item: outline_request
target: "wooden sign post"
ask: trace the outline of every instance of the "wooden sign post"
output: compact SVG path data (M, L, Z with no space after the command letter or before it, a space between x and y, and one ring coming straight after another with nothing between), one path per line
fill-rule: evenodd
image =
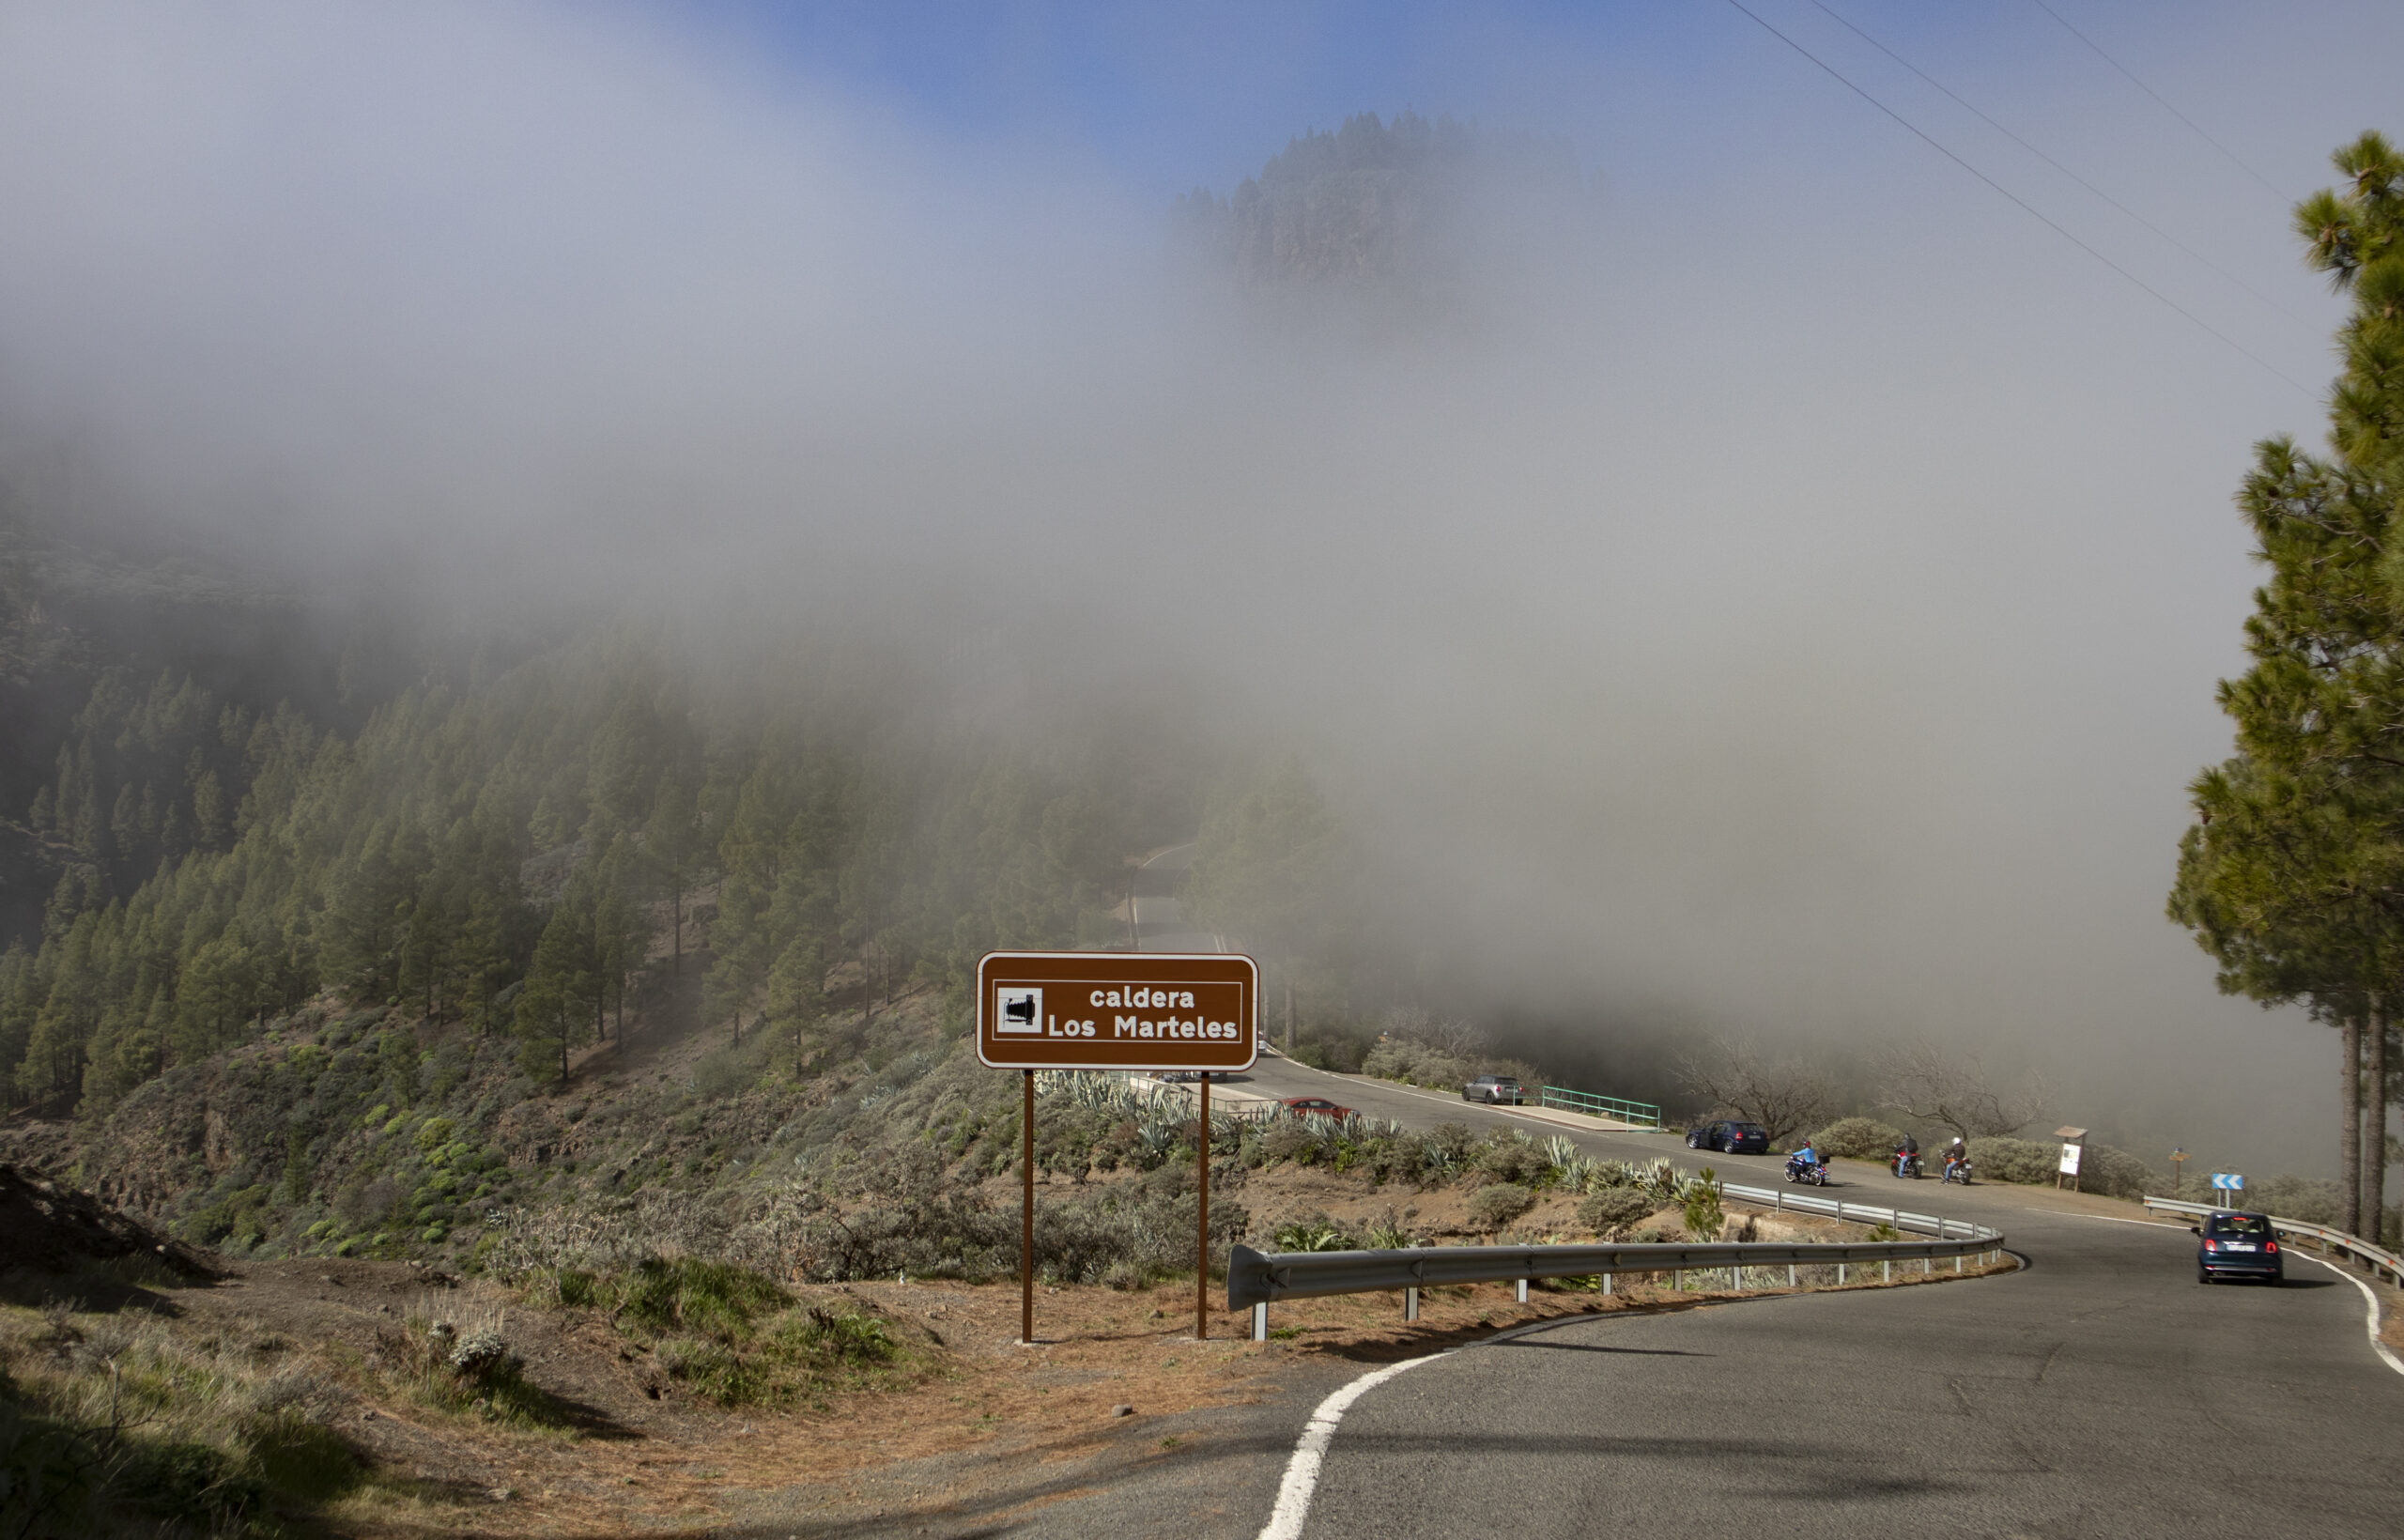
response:
M1040 1070L1190 1070L1199 1072L1198 1204L1196 1336L1208 1337L1210 1123L1210 1075L1250 1069L1257 1052L1257 968L1241 953L1176 954L999 951L986 954L979 965L978 1049L980 1063L1023 1072L1022 1342L1033 1343L1034 1255L1035 1072Z

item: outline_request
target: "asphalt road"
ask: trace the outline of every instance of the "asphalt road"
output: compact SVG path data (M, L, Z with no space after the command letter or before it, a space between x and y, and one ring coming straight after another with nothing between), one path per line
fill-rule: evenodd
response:
M1305 1535L1446 1535L1491 1518L1497 1484L1512 1492L1513 1531L1529 1537L1587 1533L1606 1523L1856 1536L1875 1527L1938 1525L1971 1535L2224 1534L2300 1518L2331 1534L2394 1535L2404 1524L2404 1380L2369 1348L2360 1292L2311 1260L2295 1257L2285 1287L2196 1284L2188 1230L2064 1211L2049 1195L2010 1187L1900 1180L1867 1163L1842 1163L1836 1196L1980 1221L2002 1228L2029 1265L2022 1273L1929 1289L1783 1297L1678 1314L1585 1320L1446 1357L1373 1390L1348 1412L1333 1444ZM1539 1138L1562 1130L1528 1117L1263 1058L1251 1081L1269 1094L1323 1094L1365 1114L1410 1121L1517 1122ZM1783 1159L1687 1151L1678 1136L1577 1133L1575 1143L1599 1156L1669 1154L1751 1185L1779 1186Z
M1685 1535L2196 1536L2303 1530L2321 1536L2392 1536L2404 1527L2404 1380L2370 1349L2358 1289L2299 1255L2283 1288L2196 1283L2193 1237L2182 1227L2080 1214L2042 1190L1898 1181L1870 1164L1843 1164L1837 1195L1994 1224L2028 1264L2015 1273L1929 1287L1758 1298L1678 1312L1583 1318L1455 1351L1371 1389L1352 1405L1329 1446L1303 1535L1461 1538L1505 1529L1518 1540L1633 1530ZM1194 1454L1067 1470L1030 1505L928 1523L925 1516L846 1532L1093 1536L1254 1536L1269 1517L1288 1455L1318 1400L1366 1365L1300 1365L1283 1397L1179 1420ZM1447 1119L1566 1134L1590 1154L1625 1158L1667 1154L1755 1186L1779 1183L1780 1158L1689 1153L1676 1136L1574 1132L1520 1115L1264 1057L1239 1084L1268 1095L1324 1094L1364 1114L1424 1127ZM1165 906L1184 846L1139 875L1137 914L1146 950L1210 949Z

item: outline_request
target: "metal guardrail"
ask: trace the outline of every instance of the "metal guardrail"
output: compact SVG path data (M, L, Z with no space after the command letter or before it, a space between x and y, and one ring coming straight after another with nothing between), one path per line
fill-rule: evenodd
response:
M2344 1232L2311 1224L2273 1215L2269 1217L2275 1230L2282 1235L2300 1235L2313 1239L2327 1248L2342 1252L2369 1265L2375 1271L2387 1273L2398 1286L2404 1286L2404 1259ZM2225 1206L2197 1205L2177 1200L2145 1196L2142 1201L2146 1209L2198 1217L2233 1210Z
M1959 1220L1723 1184L1722 1195L1778 1209L1892 1225L1931 1235L1932 1240L1841 1243L1631 1243L1410 1248L1402 1250L1263 1253L1237 1244L1229 1256L1227 1296L1229 1311L1251 1308L1256 1340L1266 1335L1266 1305L1279 1300L1399 1289L1406 1291L1406 1319L1417 1319L1418 1289L1443 1285L1517 1281L1523 1300L1530 1280L1599 1275L1607 1281L1616 1273L1728 1270L1734 1288L1743 1289L1745 1270L1784 1266L1791 1285L1797 1266L1836 1266L1840 1269L1875 1263L1888 1278L1895 1261L1953 1259L1958 1272L1962 1257L2002 1250L2003 1233Z
M1547 1086L1541 1088L1538 1105L1558 1110L1575 1112L1637 1125L1655 1131L1663 1130L1661 1109L1655 1104L1592 1094L1565 1087Z

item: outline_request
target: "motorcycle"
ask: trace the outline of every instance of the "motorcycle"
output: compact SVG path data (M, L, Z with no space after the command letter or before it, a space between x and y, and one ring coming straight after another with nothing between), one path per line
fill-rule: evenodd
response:
M1947 1163L1942 1175L1942 1181L1951 1183L1958 1183L1965 1186L1971 1184L1971 1163L1966 1158Z
M1827 1163L1824 1161L1807 1161L1799 1154L1789 1155L1785 1164L1785 1178L1790 1182L1826 1185L1827 1178Z
M1921 1158L1916 1151L1898 1151L1892 1159L1891 1165L1893 1175L1900 1178L1919 1179L1924 1173Z

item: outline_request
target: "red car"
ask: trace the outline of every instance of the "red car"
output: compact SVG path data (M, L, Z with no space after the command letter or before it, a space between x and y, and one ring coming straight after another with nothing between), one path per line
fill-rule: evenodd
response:
M1280 1104L1291 1113L1330 1117L1340 1120L1357 1116L1352 1110L1319 1097L1287 1097L1280 1100Z

